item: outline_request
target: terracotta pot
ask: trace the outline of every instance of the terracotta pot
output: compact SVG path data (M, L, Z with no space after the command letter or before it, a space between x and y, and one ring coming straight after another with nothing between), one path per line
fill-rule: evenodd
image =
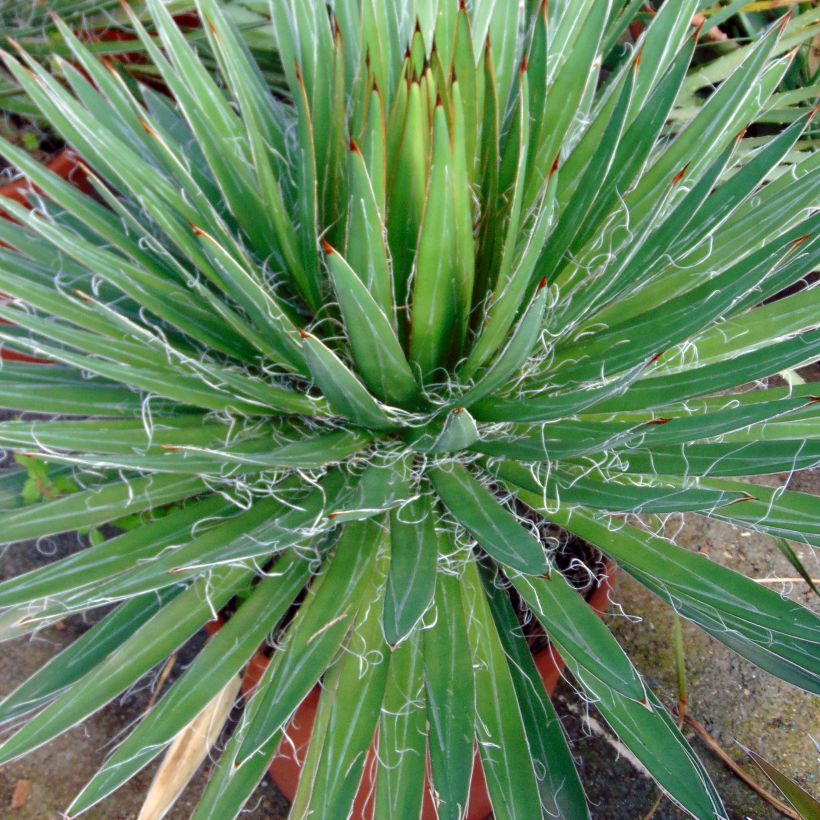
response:
M64 149L53 157L46 166L51 172L75 185L79 189L88 194L91 189L84 170L79 163L75 154L68 149ZM0 196L10 199L22 205L28 205L29 181L23 176L8 182L0 187ZM36 364L51 364L45 360L8 350L0 348L0 360L9 361L18 361ZM0 217L9 218L4 214L0 213ZM1 320L0 324L7 324Z
M322 688L318 684L299 706L287 730L288 740L281 743L268 769L269 775L283 795L291 802L294 798L309 742ZM365 766L362 780L350 816L351 820L368 820L372 819L376 768L375 749L371 747ZM491 805L479 756L476 752L470 789L466 820L485 820L491 812ZM547 694L552 697L564 667L562 659L550 647L539 652L533 657ZM605 574L599 585L588 596L587 603L600 617L606 611L615 570L612 564L607 563ZM258 653L247 667L243 676L242 691L247 696L251 694L267 667L269 660L264 654ZM428 788L424 788L421 820L437 820L437 814ZM217 621L207 626L211 634L220 627Z
M85 173L76 156L70 149L63 149L52 158L46 165L51 172L75 185L78 189L89 194L91 189ZM30 188L28 181L24 176L10 181L0 187L0 196L11 199L19 204L28 205L27 195Z
M134 74L138 76L141 82L163 93L168 93L168 89L163 82L154 75L140 72L138 68L142 65L150 65L150 61L144 53L140 51L131 52L123 51L102 56L103 61L117 62L131 67ZM133 42L139 39L136 34L117 28L110 28L106 27L77 32L80 39L87 42L96 43L124 43ZM201 27L198 15L194 12L190 12L172 16L175 23L183 29L197 29ZM75 68L83 74L87 80L92 81L80 65L73 64Z

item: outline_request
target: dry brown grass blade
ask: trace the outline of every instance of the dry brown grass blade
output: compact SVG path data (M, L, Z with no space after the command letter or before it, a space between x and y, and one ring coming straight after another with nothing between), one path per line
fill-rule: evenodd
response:
M155 703L174 667L177 659L177 654L173 653L167 660L161 671L158 679L145 709L146 713L152 709Z
M686 723L719 759L737 776L759 796L771 805L779 812L792 820L802 820L800 815L761 786L755 781L732 759L699 722L687 714L684 719Z
M168 812L211 750L228 718L242 682L237 675L199 714L176 738L169 747L155 776L137 820L159 820Z

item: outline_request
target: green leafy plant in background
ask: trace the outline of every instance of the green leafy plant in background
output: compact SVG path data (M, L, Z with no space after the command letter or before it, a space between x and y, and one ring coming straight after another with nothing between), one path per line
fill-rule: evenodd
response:
M0 30L5 38L12 38L30 53L39 57L59 74L59 59L71 59L71 51L59 34L56 22L57 16L82 39L90 51L107 60L110 67L121 72L125 78L134 77L142 81L156 79L156 72L150 61L144 60L144 47L134 35L127 13L121 6L120 0L52 0L48 3L37 3L30 0L9 0L0 7ZM275 41L270 30L268 0L231 0L222 4L225 13L237 27L272 86L282 89L281 70L275 50ZM10 73L0 67L0 108L6 115L11 114L47 123L41 119L39 110ZM193 0L173 0L165 4L167 10L183 23L185 36L201 50L201 58L210 69L214 68L213 55L208 52L206 37L197 24ZM145 3L135 2L133 11L143 23L151 24Z
M714 3L703 2L691 21L699 30L699 41L688 76L671 116L674 128L694 117L714 86L724 80L744 58L744 54L772 23L779 22L786 26L779 47L786 51L795 49L794 57L777 88L755 118L755 129L739 149L740 156L746 148L754 150L774 127L792 122L817 105L820 92L818 72L817 29L820 13L815 3L766 0L747 2L740 0L720 0ZM614 3L605 41L605 69L612 69L629 57L629 45L634 39L634 33L650 22L659 4L626 0ZM806 129L800 141L805 146L810 145L809 140L816 140L818 126L815 121Z
M0 231L1 338L8 347L52 360L54 367L5 363L0 373L3 406L63 417L0 423L0 444L62 467L81 490L25 507L12 500L27 479L26 469L0 477L0 527L9 545L143 514L145 524L0 585L0 635L21 636L76 613L117 604L97 625L0 703L0 719L12 730L0 749L2 763L25 755L87 717L166 659L239 595L236 611L76 798L67 815L82 814L151 762L234 679L268 636L279 646L223 753L194 817L235 817L262 776L294 710L319 680L323 685L313 738L295 799L293 816L344 817L351 808L371 741L377 737L375 816L418 816L427 759L440 817L462 817L477 746L496 817L588 816L583 791L508 592L540 623L578 687L672 800L698 818L726 816L719 797L682 734L602 622L590 611L555 564L555 546L536 537L539 516L588 541L687 618L768 672L812 692L820 690L819 621L809 610L666 539L655 517L688 511L818 547L818 505L812 496L743 482L744 476L805 469L820 463L820 414L810 386L770 387L762 379L818 358L818 289L771 300L815 268L819 253L820 156L796 149L811 113L749 150L738 135L764 111L792 62L789 22L748 45L687 123L669 122L695 47L689 23L701 2L664 3L630 59L604 77L601 58L617 16L609 0L511 3L342 0L276 1L270 13L289 100L274 95L234 24L215 0L196 3L219 77L210 74L162 4L151 0L153 36L134 15L129 22L173 99L112 74L63 22L55 22L71 55L59 80L23 49L5 65L41 114L90 167L96 196L86 197L7 142L3 153L39 188L30 211L9 201Z

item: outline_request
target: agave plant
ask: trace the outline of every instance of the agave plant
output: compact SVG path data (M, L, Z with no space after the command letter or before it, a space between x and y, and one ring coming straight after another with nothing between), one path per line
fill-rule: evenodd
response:
M60 82L22 49L4 62L41 113L87 163L97 196L81 195L10 144L2 149L33 185L32 211L8 202L0 228L3 343L56 363L39 367L6 364L0 371L4 407L61 417L2 422L0 442L46 470L51 489L39 503L20 506L24 470L3 475L0 527L8 544L140 516L138 527L106 528L91 547L0 585L0 627L5 638L27 634L69 615L116 604L93 628L0 703L0 718L9 728L0 763L25 755L87 717L152 670L231 603L233 615L118 747L67 811L78 816L142 770L232 681L267 638L278 646L222 755L195 818L233 818L253 792L300 702L321 681L322 695L292 814L328 818L347 817L374 742L376 817L418 817L426 775L441 818L463 817L477 747L496 818L588 817L582 786L520 626L533 616L564 659L579 694L593 705L670 798L698 818L725 817L720 799L680 731L616 641L557 567L554 545L536 536L542 519L590 542L681 614L771 674L812 692L820 690L819 623L811 611L663 537L665 516L689 511L818 547L820 519L814 497L739 480L745 476L806 469L820 462L820 415L809 385L767 386L765 378L814 360L820 350L817 288L772 300L818 264L819 156L793 154L810 114L744 152L738 135L760 114L791 64L781 25L755 41L684 127L668 123L695 48L689 23L699 0L664 3L627 64L604 78L600 58L612 11L610 1L493 3L276 0L272 25L290 95L274 96L217 0L197 2L220 74L209 73L159 0L151 0L155 38L134 15L130 22L173 98L124 82L58 21L71 55Z

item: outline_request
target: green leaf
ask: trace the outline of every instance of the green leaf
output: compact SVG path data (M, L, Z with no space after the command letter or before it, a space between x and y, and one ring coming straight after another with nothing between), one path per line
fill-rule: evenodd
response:
M316 337L303 331L302 337L304 356L316 384L325 396L332 409L344 417L364 427L385 430L394 426L382 407L367 390L359 379L335 353Z
M684 444L668 447L638 448L629 452L626 464L630 472L640 473L697 476L740 476L763 475L795 470L810 469L820 464L820 441L775 440L744 443Z
M648 703L638 704L615 693L604 691L595 705L620 740L637 758L673 802L686 807L687 811L700 820L716 820L728 816L707 772L663 706L652 693L648 693Z
M601 45L602 35L609 7L609 0L581 0L573 9L573 13L564 15L552 34L548 76L546 86L547 104L542 117L541 132L538 139L537 162L539 168L548 167L574 127L579 106L590 78L595 76L594 61ZM534 101L534 105L543 105L542 101Z
M240 671L284 614L303 587L308 577L308 563L295 553L285 556L273 566L273 574L261 582L156 705L118 747L73 801L68 811L73 814L84 812L133 777L165 748L174 738Z
M347 330L354 359L364 382L382 401L399 406L415 405L419 398L419 388L390 321L371 294L366 282L355 272L341 255L330 246L325 244L326 258Z
M133 569L121 578L115 578L104 586L105 594L121 596L166 586L170 582L178 582L201 575L202 571L218 565L269 557L301 542L307 538L330 530L338 524L332 517L332 506L358 485L348 485L339 471L330 471L317 486L306 492L304 487L293 481L280 487L282 498L264 497L233 518L201 534L174 550L167 551Z
M180 415L165 418L154 415L152 428L147 429L144 420L117 420L29 421L16 420L0 422L0 444L12 448L33 448L77 450L91 449L95 446L102 452L132 452L136 450L144 451L165 446L206 446L226 439L229 428L224 425L205 422L201 415ZM43 462L44 474L38 478L43 481L48 481L47 468Z
M576 820L588 820L589 814L583 789L557 715L536 668L531 651L521 631L521 627L508 596L496 578L489 577L489 573L483 573L484 586L503 650L506 656L515 689L515 694L523 719L529 751L535 764L542 809L545 814Z
M228 741L214 772L192 815L192 820L222 820L239 816L259 783L265 775L282 738L282 732L275 733L257 755L241 765L235 763L242 736L241 730L237 729Z
M458 294L455 288L450 286L455 258L455 239L454 210L452 204L452 189L449 183L452 161L449 132L443 105L437 103L433 118L433 157L427 196L413 271L412 320L410 339L410 361L419 368L423 378L429 381L438 367L448 364L448 358L459 355L453 336L460 324L460 317L467 309L458 303Z
M438 796L437 815L444 820L457 820L463 816L466 807L473 768L474 699L475 693L465 614L460 593L460 578L440 571L437 575L434 609L431 615L432 626L423 630L424 675L428 706L429 739L428 743L433 785Z
M573 249L577 251L586 237L598 230L603 221L639 174L663 127L668 118L694 52L696 44L693 37L678 53L644 105L637 112L634 119L621 136L606 179L597 186L599 190ZM596 153L603 135L609 128L609 120L620 98L616 92L618 85L613 85L606 101L601 105L594 122L583 135L565 163L559 183L558 201L560 210L564 209L584 177L582 173ZM623 72L634 70L630 65ZM655 25L658 15L651 24ZM626 74L622 81L627 82Z
M346 651L339 661L338 673L325 682L320 701L330 702L330 714L324 735L320 738L314 737L311 744L318 746L318 759L313 770L307 761L294 800L294 814L322 817L344 817L350 814L363 772L368 752L372 745L384 694L388 665L388 649L382 636L380 611L384 598L388 552L383 550L367 580L361 604L345 647ZM308 754L313 757L317 749L310 748Z
M37 482L33 479L29 478L23 485L21 494L22 500L25 505L30 505L38 502L42 498L42 494Z
M602 386L596 386L579 389L568 393L554 394L549 390L544 396L544 386L538 387L530 392L531 385L524 382L520 391L510 396L484 399L476 404L472 409L478 419L484 421L546 422L571 416L596 406L623 393L629 385L639 377L643 367L630 371Z
M664 308L664 323L657 322L657 311L653 310L596 334L593 340L560 347L553 368L560 369L563 382L600 377L602 364L608 373L616 373L634 365L648 361L657 351L663 351L705 327L727 309L736 298L748 292L768 277L774 267L787 261L793 250L793 244L799 237L796 232L792 232L742 260L711 280L667 302ZM811 269L813 256L799 258L799 271ZM701 364L708 363L701 357Z
M421 810L425 780L426 746L426 710L421 631L416 629L407 639L392 649L388 661L387 678L378 731L378 764L374 811L374 820L390 820L397 817L417 817Z
M169 275L167 265L156 256L148 253L142 245L122 230L119 221L106 208L47 170L24 152L0 140L4 154L49 196L84 223L88 228L140 264L130 264L123 255L103 252L98 246L91 255L88 248L78 256L72 243L59 242L60 251L72 255L84 266L94 265L94 260L109 262L98 267L98 272L107 280L157 315L170 321L182 330L226 352L235 353L242 342L224 324L221 328L213 313L190 297ZM0 226L0 236L8 243L24 252L37 255L37 248L21 241L26 235L18 226ZM23 219L23 223L38 231L48 231L44 221ZM44 234L53 242L62 235L54 229ZM40 249L53 258L54 249L41 244Z
M743 502L732 505L724 509L714 510L711 516L771 534L779 545L783 538L820 547L820 519L815 496L742 482L732 482L724 480L704 479L701 483L706 487L724 491L744 493Z
M476 737L495 817L501 820L508 818L531 818L540 814L540 800L532 758L529 749L523 720L510 669L481 584L476 563L472 561L467 563L461 579L461 590L475 679L476 709Z
M277 435L276 431L268 431L268 435L239 437L236 444L223 446L221 441L214 441L211 448L187 444L168 444L153 448L147 455L84 452L71 454L52 452L45 457L49 460L100 468L106 467L203 476L209 475L239 477L277 468L314 469L341 461L366 447L372 440L365 431L357 430L339 430L300 439L293 435L298 431L290 430L285 434ZM120 448L100 442L101 449L112 450Z
M242 306L252 320L255 328L268 340L269 347L264 348L265 352L272 351L277 360L290 369L300 373L306 371L299 347L299 330L277 298L261 282L262 277L253 275L254 267L248 257L235 255L221 245L217 239L196 225L192 230L220 274L226 291Z
M276 178L277 164L274 159L274 152L284 154L285 144L282 117L275 109L264 79L242 40L241 33L234 28L229 18L213 0L200 0L197 4L203 19L207 20L206 30L224 75L229 78L231 87L236 96L247 128L251 151L262 194L269 209L278 244L294 285L302 294L310 291L306 273L301 261L297 231L291 220L280 179Z
M528 468L511 461L489 463L486 468L501 479L531 493L540 494L545 498L555 498L565 505L581 504L586 507L613 511L652 513L698 511L719 515L718 508L728 507L741 500L746 501L750 497L744 488L704 489L671 481L665 484L663 478L645 477L620 478L612 475L605 479L594 472L592 477L553 468L532 465Z
M533 352L541 333L547 293L546 282L542 281L537 287L530 304L513 330L506 345L491 364L472 387L459 399L460 403L467 407L508 384Z
M255 415L279 413L273 407L251 401L206 386L205 382L179 370L172 374L145 369L138 369L126 363L112 362L91 356L73 353L62 347L2 331L0 338L35 354L118 382L131 385L149 393L154 393L182 404L214 410L228 410ZM45 329L38 320L23 313L6 308L0 308L0 316L19 325L23 323L26 327ZM109 345L99 337L85 334L79 337L103 350ZM271 393L279 393L272 385L264 388L268 399L273 399ZM57 326L52 324L51 335L58 336ZM305 411L303 396L296 399Z
M10 410L33 411L58 415L138 416L142 406L142 398L140 394L122 385L100 379L85 378L79 371L71 368L46 365L35 368L28 364L19 364L12 362L4 362L0 372L0 388L3 392L3 405ZM154 406L159 413L168 412L159 402ZM174 409L183 410L177 404Z
M142 511L198 495L208 488L201 479L190 477L164 476L149 476L110 483L88 489L32 507L0 513L0 522L6 543L51 535L84 527L92 527L111 521L128 513Z
M559 571L553 570L547 578L533 578L513 575L510 580L515 589L539 621L574 675L582 682L590 680L590 688L595 689L597 680L629 699L639 702L645 700L645 690L641 677L608 629ZM532 500L528 494L520 493L525 503Z
M389 199L403 204L401 208L393 208L388 211L388 236L393 264L395 303L400 308L407 304L409 292L408 284L417 250L419 229L422 221L427 183L427 168L426 149L429 139L425 131L419 83L415 81L410 84L407 96L406 115L402 120L402 127L391 121L388 126L388 140L393 132L399 137L400 143L392 150L389 141L387 160L391 175L389 179ZM400 326L406 328L407 316L399 313Z
M72 687L91 670L102 661L136 630L161 609L177 591L172 591L157 595L135 597L120 606L78 638L0 701L0 723L6 723L38 708Z
M481 547L492 557L503 565L520 572L533 575L544 575L549 568L544 548L534 536L520 525L510 513L469 473L461 466L455 463L447 466L430 469L428 473L434 488L451 514L475 537Z
M580 421L567 421L541 426L514 428L509 432L515 433L520 431L522 435L505 438L485 437L474 444L470 449L490 455L533 461L548 459L576 457L604 451L623 451L627 454L640 447L656 447L711 438L760 422L767 422L811 406L802 398L745 405L716 412L674 417L653 417L639 423Z
M727 367L724 362L716 362L710 365L688 368L676 373L639 380L632 384L623 395L603 401L595 406L595 412L607 412L644 409L717 392L755 381L793 367L797 367L815 360L820 353L820 331L814 331L787 339L733 358L731 367Z
M652 87L657 83L660 76L683 43L684 38L690 33L692 17L702 4L697 0L685 0L679 3L661 7L651 20L647 28L646 34L640 43L642 57L636 83L633 111L637 112L647 98Z
M820 664L817 659L816 644L820 636L820 619L807 609L783 598L774 592L697 554L678 547L663 538L645 533L631 526L594 516L577 507L571 511L550 512L552 520L599 547L659 596L672 603L681 614L691 619L712 635L769 672L809 691L820 692Z
M793 779L789 778L765 759L750 749L745 749L746 753L763 772L767 777L783 794L789 802L801 816L807 820L820 814L820 803L798 784Z
M369 118L367 135L370 149L379 153L370 164L356 143L351 141L349 157L351 196L348 213L346 258L375 302L391 325L395 326L396 319L388 249L385 244L384 203L384 172L381 165L384 161L384 127L382 122L374 123ZM370 103L371 109L370 118L374 119L382 114L382 101L380 95L374 91ZM381 186L374 183L375 179L381 179Z
M480 435L475 421L469 412L462 407L456 407L447 414L434 419L423 427L410 430L405 436L405 440L415 451L433 454L460 451L477 441Z
M252 570L232 568L217 571L196 581L189 589L175 597L74 684L71 689L52 702L0 747L0 761L7 762L23 755L61 734L99 709L169 655L202 627L252 576Z
M384 636L392 647L407 638L432 603L435 587L438 540L436 529L436 520L430 501L426 496L421 495L391 513L390 524L390 567L388 576L383 618Z
M482 252L486 273L488 289L493 293L486 312L482 317L481 329L465 361L460 368L460 377L465 380L473 378L478 371L502 345L528 289L531 270L527 265L514 266L519 232L522 225L523 205L530 125L529 112L528 77L523 65L519 75L519 102L513 121L513 125L502 160L499 183L503 193L510 189L508 206L490 203L499 210L495 216L507 221L503 231L499 229L499 237L487 240L493 244ZM545 230L550 226L552 216L550 207L543 207L532 230L536 238L534 245L542 244Z
M614 186L624 170L613 165L618 157L618 152L631 102L635 76L637 67L625 74L622 85L619 89L614 106L608 117L605 129L586 166L582 180L573 191L573 195L563 204L557 224L539 261L539 273L553 281L559 265L577 237L589 236L581 229L586 229L588 221L597 219L594 208L599 201L609 201L611 193L606 186L606 182ZM608 180L611 170L616 179ZM605 181L603 188L599 187L601 179Z
M202 150L226 201L237 218L242 224L258 254L264 259L272 250L270 238L275 235L269 210L264 207L253 179L245 164L252 166L246 139L239 120L205 68L195 55L163 4L151 0L149 4L154 22L168 58L164 60L142 27L130 16L137 33L177 101Z
M817 310L820 305L820 289L811 288L735 316L722 323L719 328L710 327L691 340L687 347L687 356L692 356L703 365L725 361L792 336L807 329L815 329ZM814 263L815 247L812 254L793 254L792 262L798 267L797 274L803 275L802 265L805 258L808 271ZM671 357L657 368L658 374L676 369L676 358ZM799 241L799 236L795 241L796 246Z
M820 596L820 591L805 566L789 543L784 538L774 538L775 542L778 548L815 594Z
M266 669L244 719L246 728L237 758L241 766L260 751L271 737L281 730L292 713L333 661L351 625L368 584L382 540L378 525L372 522L347 524L331 555L325 570L314 581L292 624L288 629L285 642Z
M7 580L0 584L0 607L9 607L33 601L58 598L65 601L65 596L87 594L93 596L93 588L101 582L137 566L141 562L156 556L165 548L191 539L195 527L199 529L204 521L210 521L212 526L234 507L221 496L212 495L201 500L195 501L161 518L142 524L140 528L116 536L99 545L86 549L27 573Z
M759 81L764 67L772 55L778 36L777 28L773 27L767 34L755 43L739 68L709 98L696 117L651 166L627 197L626 204L634 221L641 221L657 203L659 197L672 178L683 168L688 166L688 178L693 182L719 152L723 150L736 135L756 114L766 98L760 93Z
M409 470L412 462L405 458L400 458L394 461L386 458L385 463L376 462L367 467L359 480L335 500L327 517L334 522L365 520L392 509L415 497L415 491L411 483Z

